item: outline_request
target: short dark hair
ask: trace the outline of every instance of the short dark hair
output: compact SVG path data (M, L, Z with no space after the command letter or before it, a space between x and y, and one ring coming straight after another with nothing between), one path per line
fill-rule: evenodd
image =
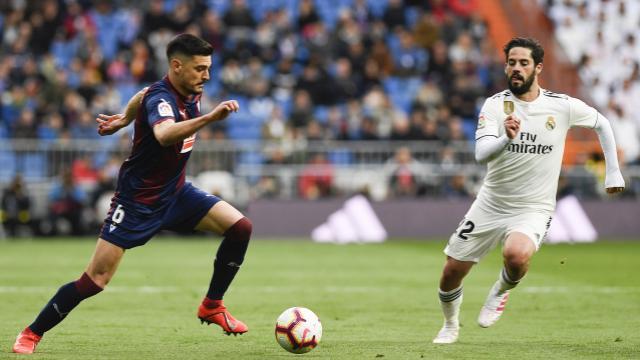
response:
M166 54L168 59L177 54L180 54L190 56L198 55L207 56L213 54L213 49L212 45L200 38L194 35L184 33L176 36L171 40L167 46Z
M535 66L536 65L543 62L544 56L544 49L536 39L532 38L515 37L510 40L504 47L505 60L509 59L508 58L509 52L512 48L516 47L520 47L527 48L531 50L531 55L534 61Z

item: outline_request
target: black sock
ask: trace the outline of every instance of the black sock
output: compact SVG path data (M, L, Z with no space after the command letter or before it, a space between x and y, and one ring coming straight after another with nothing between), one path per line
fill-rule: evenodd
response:
M218 249L214 263L214 271L207 294L207 298L214 300L221 300L235 276L244 260L252 230L252 225L249 219L244 217L233 225L224 233L224 237L221 244Z
M33 332L40 336L55 326L63 320L71 310L73 310L81 301L102 291L102 288L95 284L85 272L82 277L76 281L68 283L59 288L57 292L45 306L35 320L29 327Z

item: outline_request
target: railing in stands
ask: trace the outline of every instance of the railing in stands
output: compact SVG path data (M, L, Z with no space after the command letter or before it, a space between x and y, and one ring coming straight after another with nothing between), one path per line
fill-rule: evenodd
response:
M287 198L342 195L363 191L369 192L376 200L394 196L430 196L437 197L473 195L477 190L486 170L485 166L475 163L472 142L458 142L448 143L425 141L406 142L380 141L273 142L198 141L191 156L187 170L188 177L207 191L222 193L227 198L242 202L261 197ZM27 182L45 187L54 182L65 169L70 169L78 181L89 188L95 185L101 171L108 177L113 177L124 159L129 155L129 144L86 140L47 143L31 140L12 140L0 142L0 188L4 186L19 172ZM598 197L601 193L598 165L586 166L583 161L565 167L564 173L575 191L586 197ZM319 194L305 192L306 180L328 175L331 188ZM407 149L410 159L406 168L410 177L392 176L399 166L395 158L401 148ZM640 186L640 166L625 168L631 194L637 194ZM415 187L396 192L397 181L414 181Z

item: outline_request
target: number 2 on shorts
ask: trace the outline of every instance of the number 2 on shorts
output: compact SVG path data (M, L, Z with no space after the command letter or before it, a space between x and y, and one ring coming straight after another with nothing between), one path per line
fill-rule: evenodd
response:
M464 240L468 240L468 237L465 235L471 233L475 227L475 225L472 221L468 220L461 226L461 228L458 234L458 237Z

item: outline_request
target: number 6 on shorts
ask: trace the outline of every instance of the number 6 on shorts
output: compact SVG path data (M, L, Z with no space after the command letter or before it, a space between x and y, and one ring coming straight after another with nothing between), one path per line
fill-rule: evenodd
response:
M120 204L118 204L113 214L111 219L114 223L119 224L121 224L124 219L125 213L125 212L122 205Z

